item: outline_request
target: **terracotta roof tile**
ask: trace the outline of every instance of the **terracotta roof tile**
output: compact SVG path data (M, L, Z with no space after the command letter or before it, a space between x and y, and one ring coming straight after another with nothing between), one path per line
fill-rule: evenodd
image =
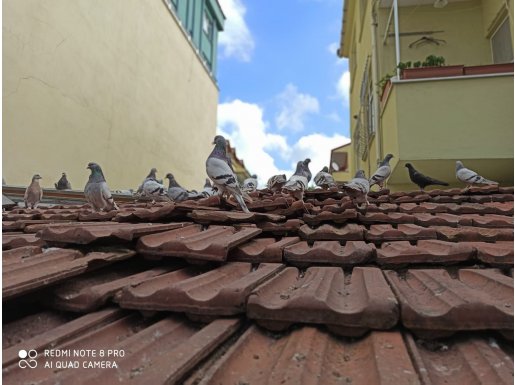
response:
M183 228L159 233L145 236L140 238L138 242L137 249L141 253L145 254L169 257L191 258L203 260L209 260L222 261L226 260L229 250L243 243L259 234L262 230L255 228L243 228L239 230L231 226L210 226L204 231L200 225L191 225Z
M308 214L304 214L303 218L304 222L310 225L317 225L323 222L331 222L340 224L348 222L351 219L356 219L358 214L357 214L356 210L352 209L347 209L340 213L334 213L327 211L322 211L315 215Z
M296 234L304 223L301 219L290 219L282 223L264 222L257 223L257 227L264 232L268 232L279 235L286 234Z
M47 244L43 240L39 238L34 234L12 233L2 233L2 249L7 250L19 247L28 246L44 246Z
M300 237L307 240L337 240L341 241L362 240L364 239L365 227L354 223L348 223L339 228L328 224L325 224L314 229L308 225L303 225L299 230Z
M251 223L264 221L275 222L285 221L285 217L280 215L256 213L249 213L229 211L215 211L197 210L193 210L190 215L190 216L195 222L203 224L218 223L234 223L251 222Z
M229 260L234 261L258 263L266 262L269 263L281 263L283 258L283 251L285 247L296 243L300 241L299 237L294 236L292 237L284 237L278 241L274 238L255 238L231 250L229 254Z
M146 208L137 208L133 211L126 210L128 211L123 210L115 214L114 220L119 222L140 220L153 222L154 221L160 221L164 219L169 217L174 211L176 206L174 203L168 203L165 205Z
M404 326L418 333L435 332L452 332L464 330L505 329L510 331L513 327L513 279L498 273L492 272L488 273L480 287L476 284L478 280L471 277L471 271L460 271L459 279L451 277L447 271L442 269L426 270L411 270L407 272L404 277L393 271L384 272L401 305L401 321Z
M466 242L483 241L487 242L504 241L513 241L513 230L504 228L499 229L497 228L486 228L467 226L460 226L456 228L441 226L435 226L434 229L436 230L438 239L454 242Z
M413 215L408 214L404 213L396 212L382 213L379 212L375 213L368 213L364 214L358 213L358 221L365 224L380 223L400 224L401 223L414 223L415 219Z
M17 367L19 349L34 348L123 348L126 352L117 375L126 382L147 383L251 382L318 383L418 383L509 383L514 378L511 346L504 339L513 340L513 189L488 186L482 188L400 192L370 192L368 209L356 208L347 196L339 192L318 191L307 193L303 203L261 191L252 194L251 215L241 212L235 200L221 201L219 197L177 203L121 203L118 211L95 213L86 205L39 206L36 210L15 208L3 213L3 236L4 254L4 379L10 383L76 383L78 377L86 383L113 383L113 371L102 369L65 370L55 373L41 367L27 372ZM239 321L215 318L239 313L245 327L257 323L271 330L282 330L295 323L288 333L273 333L251 326L250 336L237 332ZM35 234L48 235L48 244L66 244L67 249L48 248ZM331 334L357 337L371 330L395 328L391 333L374 331L361 338L333 338ZM414 340L411 332L424 339L454 335L444 340ZM118 308L90 313L109 302ZM327 332L297 324L323 324ZM500 339L500 350L490 336L492 329ZM77 311L91 312L77 319ZM124 305L137 310L115 310ZM169 312L186 312L187 318ZM52 306L66 311L48 311ZM233 225L211 225L212 221ZM126 250L116 250L121 243ZM142 254L133 258L136 249Z
M303 275L295 267L288 267L272 279L266 282L255 290L248 299L247 308L247 316L252 319L256 319L259 324L269 327L275 327L274 323L283 328L293 323L314 323L332 325L332 330L345 335L361 334L370 329L389 329L397 323L398 317L398 305L380 270L376 268L354 267L350 280L345 277L343 270L337 267L309 267Z
M390 241L405 240L434 239L437 237L435 229L427 228L411 224L400 224L395 228L389 224L378 224L376 225L372 225L366 233L365 237L367 241L378 242Z
M124 265L116 264L107 269L97 272L81 275L73 280L67 281L52 290L51 306L57 309L76 312L88 312L99 308L109 300L116 296L125 287L136 285L143 281L166 273L178 268L173 266L158 267L151 269L141 271L141 267L130 265Z
M282 384L289 385L306 384L335 385L342 384L365 385L375 384L392 385L416 385L420 384L417 374L413 367L407 350L400 333L390 332L373 332L358 341L332 337L329 333L310 326L306 326L281 336L273 336L252 325L227 352L223 357L212 365L203 378L193 377L186 384L198 383L198 385L217 384Z
M396 198L392 199L394 203L413 203L426 202L430 200L432 198L427 194L421 194L419 195L412 196L404 195L400 197Z
M436 385L459 384L479 384L483 385L496 384L513 384L513 360L500 348L495 339L473 336L440 342L434 342L414 339L410 334L406 334L405 338L409 351L418 373L423 383Z
M25 293L63 280L70 277L78 275L86 271L90 271L119 260L123 260L135 255L134 251L126 249L113 250L109 251L96 251L88 253L84 255L77 250L67 249L51 248L42 253L26 258L20 257L18 263L11 262L3 267L3 283L2 290L3 300L11 298Z
M120 381L125 382L130 381L148 384L178 383L187 373L236 331L240 324L239 320L231 319L220 319L203 326L195 326L180 317L172 316L159 320L142 320L140 316L131 315L120 318L120 313L109 313L110 309L87 315L35 338L10 348L9 357L14 356L16 362L4 369L3 376L4 380L10 383L41 382L77 383L79 377L82 384L110 384ZM116 370L83 368L82 362L90 362L91 358L76 358L79 362L79 369L69 369L57 372L42 368L27 370L20 369L17 364L18 350L27 346L51 346L55 349L115 349L131 353L115 359L118 367ZM45 340L46 344L40 341Z
M302 241L286 248L284 252L285 259L292 264L327 264L343 266L350 266L360 264L364 264L372 259L375 255L375 246L372 244L368 244L362 241L347 241L343 246L337 241L315 241L311 247L306 241Z
M443 264L443 265L467 261L473 257L475 253L475 249L472 245L465 243L459 243L447 242L436 240L419 240L416 245L411 245L408 241L388 242L382 244L380 249L377 250L377 264L384 265L390 266L395 265L422 264Z
M45 227L37 235L42 239L48 242L70 243L81 244L88 244L95 241L104 240L108 238L124 241L131 241L142 236L183 227L189 224L183 222L166 224L148 223L139 223L135 224L123 223L114 223L96 222L86 224L76 223Z
M258 269L253 270L251 264L240 262L232 262L209 271L203 272L193 268L187 268L152 278L124 290L119 301L121 307L151 310L165 310L205 315L227 316L245 312L246 299L254 288L281 270L285 266L280 264L261 264Z
M514 245L513 241L508 241L506 242L500 241L495 243L479 242L471 242L466 244L473 246L477 251L477 258L481 261L488 264L496 266L513 266L514 260Z

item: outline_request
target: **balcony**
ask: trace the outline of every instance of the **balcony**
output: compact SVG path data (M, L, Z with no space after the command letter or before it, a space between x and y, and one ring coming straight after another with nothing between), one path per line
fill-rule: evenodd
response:
M396 155L392 163L393 169L390 183L399 188L410 185L408 174L404 164L410 162L423 173L452 184L457 184L455 177L455 160L462 160L466 166L479 172L486 177L500 182L505 185L513 185L513 71L505 73L497 73L403 80L392 80L391 86L383 96L381 112L382 140L383 154L392 153Z

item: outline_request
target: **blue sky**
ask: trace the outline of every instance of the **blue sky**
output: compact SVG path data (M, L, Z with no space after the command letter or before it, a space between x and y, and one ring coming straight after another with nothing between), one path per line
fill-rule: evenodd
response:
M239 157L243 159L249 171L258 174L261 183L265 183L268 178L275 173L291 174L297 161L308 157L312 159L311 170L314 174L329 163L330 149L349 142L348 90L349 78L347 60L337 58L336 53L340 34L343 0L219 0L227 18L224 31L219 36L218 82L220 89L218 116L218 131L229 138Z

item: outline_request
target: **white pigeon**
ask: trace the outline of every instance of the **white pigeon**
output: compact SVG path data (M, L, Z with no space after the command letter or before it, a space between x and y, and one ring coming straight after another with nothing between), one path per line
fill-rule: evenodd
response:
M275 175L270 178L267 183L267 188L273 192L276 192L281 190L284 185L287 181L286 176L285 174L278 174L280 175Z
M39 174L35 174L32 178L31 184L27 187L24 196L25 209L30 205L33 210L42 199L43 195L43 190L40 185L39 180L43 178Z
M322 189L327 189L332 187L336 187L336 184L332 175L328 172L329 170L327 166L315 175L314 180L315 184L318 186L324 188Z
M114 201L114 200L108 187L104 176L102 170L98 164L90 162L87 167L91 172L89 179L84 189L84 193L87 201L92 205L95 210L104 210L109 211L113 209L120 210Z
M387 154L384 159L379 165L379 167L374 174L370 177L369 181L370 185L370 189L375 184L379 185L380 189L382 189L386 182L386 179L390 176L391 172L391 168L389 164L390 159L394 157L392 154Z
M308 184L311 178L311 173L308 166L310 159L303 160L298 162L295 173L289 178L282 188L282 192L288 194L298 200L303 200L304 191L307 189Z
M246 192L251 192L256 191L257 187L257 175L253 174L250 178L245 179L242 186L242 190Z
M342 188L352 200L354 203L354 200L360 198L364 198L366 206L370 205L369 204L367 196L370 190L370 184L368 179L367 179L363 170L358 170L354 178L350 181L343 184Z
M475 172L469 169L464 167L463 163L460 161L456 161L456 178L460 181L467 184L466 190L468 189L474 184L499 184L498 182L492 181L485 178L481 176Z
M207 174L212 181L222 197L227 193L234 196L244 212L250 213L243 198L243 194L238 183L236 176L229 163L229 159L226 154L226 141L224 137L220 135L216 135L213 142L215 146L211 153L206 160L206 170Z

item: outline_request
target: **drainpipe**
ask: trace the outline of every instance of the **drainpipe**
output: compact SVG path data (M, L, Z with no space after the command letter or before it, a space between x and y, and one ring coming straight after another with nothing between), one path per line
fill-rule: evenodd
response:
M377 21L376 6L379 0L376 0L373 4L371 9L372 13L371 16L372 20L371 25L371 33L372 55L371 59L373 100L374 116L374 125L376 128L376 152L378 159L383 159L382 150L382 129L380 129L381 120L379 116L380 112L378 80L379 77L378 72L378 56L376 40L377 26L378 26Z
M397 79L400 79L400 70L398 66L400 62L400 51L399 30L398 8L398 0L394 0L393 2L394 12L394 25L395 39L396 61L396 67Z

